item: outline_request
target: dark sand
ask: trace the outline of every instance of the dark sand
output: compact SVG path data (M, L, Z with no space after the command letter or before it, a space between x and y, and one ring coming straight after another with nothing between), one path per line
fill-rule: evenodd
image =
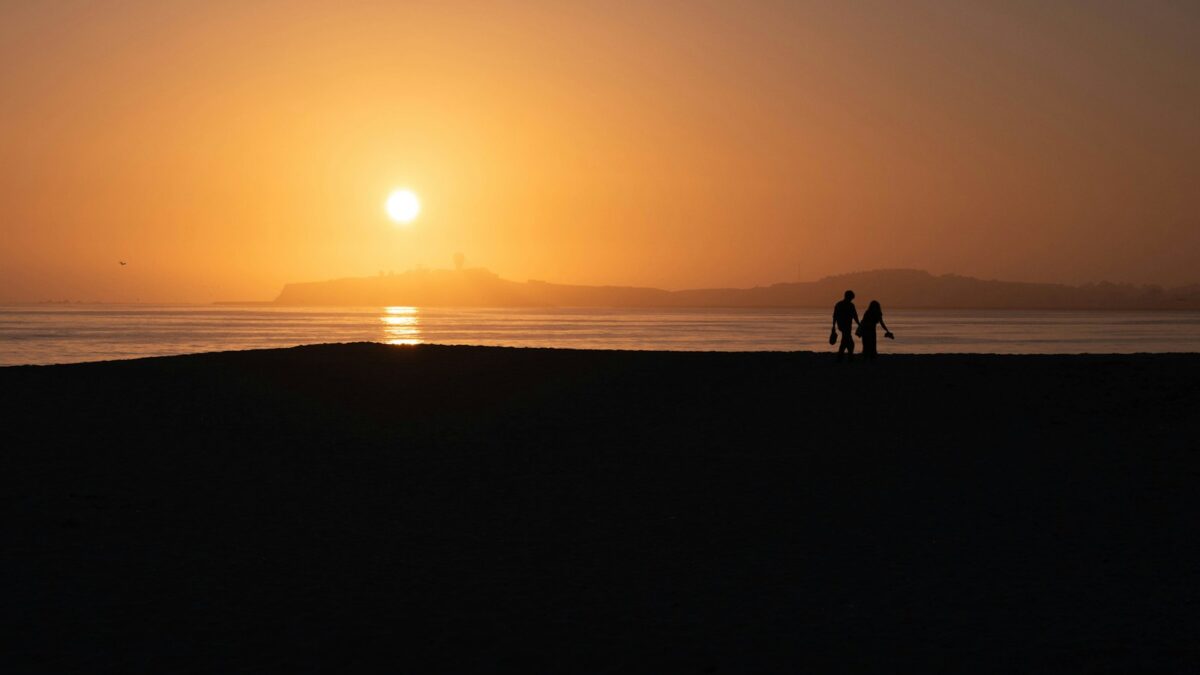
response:
M876 363L835 364L828 355L599 352L435 347L403 348L356 344L49 367L0 368L5 440L0 467L4 648L0 672L674 672L691 673L900 671L1001 672L1195 672L1200 666L1200 355L1043 357L885 356Z

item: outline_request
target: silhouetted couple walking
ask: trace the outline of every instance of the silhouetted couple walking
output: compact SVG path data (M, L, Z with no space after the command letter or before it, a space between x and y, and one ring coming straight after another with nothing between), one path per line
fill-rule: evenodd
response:
M841 340L838 350L838 360L852 357L855 350L853 335L859 336L863 343L863 354L865 358L874 358L877 354L876 325L883 327L885 338L894 339L893 335L884 322L880 302L871 301L861 320L853 301L855 294L850 289L844 293L844 299L835 305L833 313L833 328L830 338L830 345L838 342L837 332L841 331ZM858 328L852 336L851 331L853 324L858 324Z

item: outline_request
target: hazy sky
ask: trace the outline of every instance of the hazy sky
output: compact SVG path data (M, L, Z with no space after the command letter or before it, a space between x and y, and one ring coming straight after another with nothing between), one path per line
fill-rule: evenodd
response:
M72 299L166 301L273 298L283 283L451 265L454 252L509 279L686 287L766 284L871 268L908 267L994 278L1038 281L1200 283L1200 2L1150 1L667 2L220 2L42 2L0 3L0 300ZM395 227L382 208L389 190L405 185L420 194L424 211L412 227Z

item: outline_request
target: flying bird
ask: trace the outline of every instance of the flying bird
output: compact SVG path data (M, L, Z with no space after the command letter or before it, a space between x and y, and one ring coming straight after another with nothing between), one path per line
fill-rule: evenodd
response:
M125 261L119 261L119 264L122 266L126 266L127 264L127 262Z

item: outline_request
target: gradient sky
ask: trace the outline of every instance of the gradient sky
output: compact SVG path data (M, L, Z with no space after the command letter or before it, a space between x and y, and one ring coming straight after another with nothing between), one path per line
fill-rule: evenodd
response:
M272 298L284 283L452 265L454 251L508 278L672 288L768 284L871 268L906 267L1014 280L1079 282L1101 280L1172 284L1200 282L1200 3L1189 1L805 2L224 2L44 2L0 3L0 300L199 301ZM409 229L391 225L382 207L390 188L407 185L422 197L424 212Z

